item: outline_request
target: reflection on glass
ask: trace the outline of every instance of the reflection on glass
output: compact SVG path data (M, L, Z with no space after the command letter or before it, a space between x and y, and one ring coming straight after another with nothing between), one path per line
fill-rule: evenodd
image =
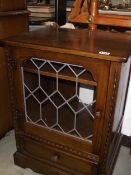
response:
M93 78L91 72L87 70L83 67L79 65L75 65L66 63L58 62L36 58L31 58L25 62L22 69L23 81L24 93L25 111L26 121L42 127L58 131L68 135L82 139L91 142L93 138L94 123L95 117L96 96L96 92L97 84Z

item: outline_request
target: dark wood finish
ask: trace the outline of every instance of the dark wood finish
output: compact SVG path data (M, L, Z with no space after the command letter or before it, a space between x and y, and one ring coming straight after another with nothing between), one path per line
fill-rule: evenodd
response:
M0 0L0 40L1 40L10 36L12 36L18 34L22 32L28 31L28 12L26 9L26 1L24 0L18 0L20 1L15 0L9 1L11 0ZM7 53L4 53L4 50L1 44L0 49L0 83L1 81L0 90L0 138L9 130L12 128L13 128L13 113L11 112L14 112L13 107L14 109L13 105L12 88L12 83L9 82L12 81L11 72L8 72L8 71L7 67L8 63L6 59Z
M19 10L15 11L12 11L0 12L0 17L7 16L11 16L24 14L28 14L29 12L26 10Z
M3 45L4 43L9 54L8 60L9 59L13 58L16 63L16 68L13 72L15 85L16 97L16 107L17 115L15 125L17 151L14 156L16 164L24 167L29 167L38 172L51 175L55 174L80 175L110 175L112 171L116 153L118 152L121 138L120 134L123 117L124 103L126 94L125 90L127 85L129 72L131 61L130 52L131 54L131 38L129 35L121 34L116 35L112 33L99 31L78 30L62 29L49 27L33 32L27 33L4 40ZM91 75L90 79L87 75L87 80L80 79L81 83L92 85L96 88L96 95L95 119L93 123L93 141L91 142L60 132L50 128L46 128L31 122L26 122L25 116L25 112L22 76L21 75L21 66L26 65L26 61L31 58L39 58L43 60L48 60L83 66ZM72 90L71 82L74 83L74 78L67 72L64 74L60 74L59 79L64 83L60 85L70 87L64 89L67 96ZM24 67L24 69L31 77L27 79L31 87L36 87L33 77L36 73L35 68L28 66ZM47 77L46 84L48 89L50 89L50 84L48 79L54 79L54 74L49 70L43 71L43 70L39 73ZM35 115L37 111L36 107L32 107L31 113ZM48 116L50 119L50 108L48 108ZM84 121L81 125L84 132ZM32 105L33 101L29 104Z
M0 62L0 83L1 81L0 90L0 95L1 99L0 106L0 114L1 112L0 119L0 137L2 137L5 132L9 130L9 128L12 128L13 118L11 114L10 95L9 89L9 85L7 73L7 63L5 59L4 52L3 48L0 47L0 59L1 57Z
M0 17L0 38L3 39L8 37L11 36L18 34L22 32L28 31L28 14L26 13L27 14L10 15L10 13L7 14L9 15L1 16ZM14 27L15 25L15 29L14 31Z
M76 80L73 76L67 75L70 74L66 71L63 75L62 73L58 75L58 78L63 80L67 80L73 82L77 81ZM80 78L78 81L78 83L81 83L87 85L97 86L97 83L94 81L90 79L88 80L89 79ZM48 70L46 71L40 71L40 74L45 76L55 78L56 76L54 72L52 71L53 72L49 72ZM26 72L33 73L37 73L37 70L30 68L24 68L25 73Z
M27 3L26 5L27 1L25 0L18 0L20 1L16 0L11 0L13 1L7 0L0 0L0 12L4 12L5 10L5 12L9 11L22 10L27 8Z
M43 35L43 31L43 30L39 30L35 32L26 33L23 37L23 35L16 36L18 37L13 37L13 40L9 42L11 44L10 45L23 47L27 47L27 46L32 49L37 49L55 52L58 53L68 53L72 55L94 57L101 60L108 60L122 62L126 62L130 54L131 50L130 46L131 38L126 34L122 34L118 33L117 36L115 33L105 32L98 30L96 32L92 31L87 31L87 29L80 30L78 29L74 30L70 29L68 31L65 29L60 30L62 29L57 28L57 31L52 29L54 28L53 27L47 28L44 30L47 35ZM99 54L100 51L109 52L109 55L105 55ZM33 40L33 45L32 42L32 34L37 37L37 40ZM114 39L114 43L112 42L112 38ZM8 40L6 40L7 45L8 44ZM74 36L74 31L75 33L75 39ZM81 41L83 43L78 43ZM28 36L28 41L27 39Z

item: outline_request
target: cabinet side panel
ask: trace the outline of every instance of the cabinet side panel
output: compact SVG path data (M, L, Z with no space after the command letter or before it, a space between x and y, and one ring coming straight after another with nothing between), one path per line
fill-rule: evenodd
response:
M17 10L26 9L26 0L18 0L20 1L16 0L0 0L0 10L1 12L6 11Z
M115 160L117 157L117 156L119 149L120 143L122 138L121 129L123 122L124 112L125 106L125 102L127 94L127 89L129 78L130 62L130 58L126 64L124 63L122 64L120 76L119 86L117 94L116 104L115 107L114 120L112 129L112 133L111 142L108 155L107 164L111 166L109 167L107 167L107 174L110 175L112 172L114 165Z
M99 174L101 175L105 175L106 166L108 154L109 149L111 141L112 133L113 120L114 120L115 107L117 94L119 83L121 67L121 64L117 63L111 63L110 69L110 73L108 87L107 99L106 106L105 118L103 128L102 141L100 157L100 165Z
M130 58L129 61L126 63L120 64L122 63L111 63L110 76L108 90L108 94L106 111L105 118L104 129L103 138L102 153L101 158L100 173L102 175L110 175L112 172L115 162L119 149L120 144L122 137L121 133L121 129L123 118L123 114L125 105L125 101L127 88L129 74L130 62Z
M5 16L0 18L0 39L2 39L18 34L21 32L29 31L28 30L28 15L26 14L21 14L23 15Z
M4 135L2 134L5 134L5 132L13 127L13 119L11 111L10 94L9 89L9 85L7 71L7 66L4 54L4 52L3 48L0 47L0 137Z

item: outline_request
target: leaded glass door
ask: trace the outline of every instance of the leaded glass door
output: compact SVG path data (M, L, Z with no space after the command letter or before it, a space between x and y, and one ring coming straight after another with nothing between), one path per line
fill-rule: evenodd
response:
M67 63L41 59L37 58L32 58L26 61L25 61L22 67L23 87L24 98L25 110L26 122L34 124L38 126L46 128L60 132L66 135L68 135L90 142L92 142L94 126L95 114L96 99L97 89L97 82L93 78L92 74L82 66L75 64L71 64Z

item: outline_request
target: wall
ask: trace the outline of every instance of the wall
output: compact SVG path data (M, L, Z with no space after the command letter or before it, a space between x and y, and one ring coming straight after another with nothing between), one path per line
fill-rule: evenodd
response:
M122 132L124 135L131 136L131 79L130 77L130 81L129 85L127 98L125 112L124 117L124 121L122 129Z

